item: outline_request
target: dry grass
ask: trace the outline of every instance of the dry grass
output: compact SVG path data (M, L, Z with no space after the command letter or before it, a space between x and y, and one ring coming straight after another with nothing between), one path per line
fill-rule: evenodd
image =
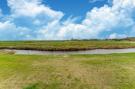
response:
M4 55L0 55L0 89L135 89L135 70L134 72L135 66L135 54L121 54L101 55L54 55L38 56L30 55L32 56L14 55L8 55L2 54Z
M2 55L3 54L10 54L11 55L16 53L13 51L4 50L0 50L0 54Z
M34 50L39 50L54 51L74 51L81 50L96 49L112 49L116 48L114 49L121 48L133 48L135 47L135 43L132 41L128 41L120 40L122 41L108 40L103 40L95 41L97 40L93 41L95 40L91 41L87 41L81 40L79 41L10 41L0 42L0 49L6 49L4 48L11 49L22 49L29 50L27 49Z

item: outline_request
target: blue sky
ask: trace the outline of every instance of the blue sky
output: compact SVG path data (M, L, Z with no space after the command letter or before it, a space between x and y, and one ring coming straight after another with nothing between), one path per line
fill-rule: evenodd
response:
M68 19L67 18L72 16L73 17L84 18L87 12L88 11L95 7L100 7L106 4L108 4L108 0L99 0L92 2L89 0L42 0L42 2L45 6L46 5L55 10L64 12L65 14L64 19ZM7 4L7 0L1 0L0 3L0 8L2 9L3 13L4 14L8 14L10 13L10 9Z
M104 4L108 4L108 0L101 0L93 2L91 2L88 0L45 0L42 2L48 5L48 6L55 10L61 11L65 13L65 18L68 18L70 16L81 18L84 18L87 12L88 11L95 7L100 7L104 5Z
M135 30L135 0L0 0L0 33L4 34L0 34L0 40L56 40L77 39L86 39L105 38L119 38L130 37L135 36L134 34Z

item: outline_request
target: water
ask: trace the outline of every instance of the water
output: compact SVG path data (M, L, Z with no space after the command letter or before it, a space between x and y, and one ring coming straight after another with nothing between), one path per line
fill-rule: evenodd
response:
M44 51L30 50L21 50L7 49L3 49L6 51L14 51L16 55L17 54L22 54L29 55L34 54L39 55L54 54L105 54L120 53L130 53L135 52L135 48L127 48L125 49L98 49L92 50L78 51Z

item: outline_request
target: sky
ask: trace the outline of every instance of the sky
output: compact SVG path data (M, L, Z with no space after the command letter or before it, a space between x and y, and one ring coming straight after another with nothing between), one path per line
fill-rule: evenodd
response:
M134 37L135 35L135 0L0 0L0 40L60 40L81 39L112 39L117 38Z
M82 22L80 21L84 19L87 12L88 11L94 8L95 7L100 7L106 4L110 5L109 4L108 0L96 0L98 1L94 0L42 0L42 4L46 5L54 10L61 11L65 13L63 18L61 19L64 20L65 20L69 18L70 17L77 17L78 19L77 23L78 22ZM10 14L10 8L7 4L7 0L1 0L0 3L0 8L2 9L3 13L3 14L7 15ZM77 1L77 5L76 3Z

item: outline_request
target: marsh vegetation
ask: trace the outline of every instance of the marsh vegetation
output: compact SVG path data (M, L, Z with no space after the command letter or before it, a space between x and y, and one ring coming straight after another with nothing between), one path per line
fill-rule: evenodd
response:
M126 48L133 48L135 47L135 43L134 41L124 40L73 40L69 41L6 41L0 42L0 49L17 49L32 50L37 50L52 51L74 51L83 50L98 49L111 49Z
M134 53L130 53L128 54L120 54L100 55L44 55L40 56L36 55L18 55L4 54L0 54L0 89L52 89L135 89L135 70L134 72L135 66L135 55Z

